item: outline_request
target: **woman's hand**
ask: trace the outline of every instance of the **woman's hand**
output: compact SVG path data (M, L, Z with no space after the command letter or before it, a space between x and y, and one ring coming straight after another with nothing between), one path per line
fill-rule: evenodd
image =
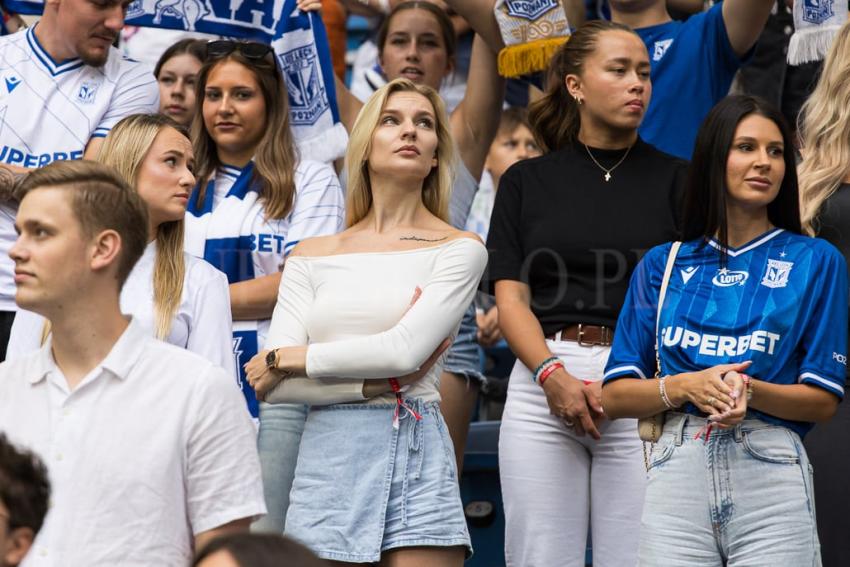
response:
M577 435L582 436L586 433L595 439L600 439L601 435L596 427L595 420L604 415L601 403L601 381L598 387L591 385L586 386L579 380L573 377L564 370L559 368L548 377L543 386L551 414L563 419L568 426L573 426Z
M726 412L709 417L719 428L724 429L732 427L743 421L746 415L747 407L747 398L746 385L743 376L739 373L735 371L730 371L723 376L723 380L732 390L731 396L735 401L733 408Z
M248 382L255 391L257 399L262 400L268 392L272 389L285 377L285 373L278 371L269 369L266 363L266 357L270 350L262 350L252 358L248 363L244 365Z
M317 12L321 11L322 5L322 0L296 0L296 5L299 10L306 12L314 11Z
M736 405L736 401L732 396L733 388L723 381L723 376L729 372L742 372L751 364L750 360L742 363L719 365L697 372L684 373L667 379L665 386L669 397L673 405L677 407L689 402L705 413L711 416L723 414L732 410Z
M416 372L397 378L399 386L403 387L413 383L424 377L451 344L451 338L446 338L420 367ZM388 380L374 379L368 379L364 381L362 389L363 396L368 399L392 391L391 387Z
M494 306L484 313L477 314L476 317L478 329L477 338L479 344L483 347L490 347L496 344L502 337L498 323L498 307Z

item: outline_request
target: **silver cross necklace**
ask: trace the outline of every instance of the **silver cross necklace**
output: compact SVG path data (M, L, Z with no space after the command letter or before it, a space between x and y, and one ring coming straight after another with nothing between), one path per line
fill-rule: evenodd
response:
M626 158L629 154L633 146L629 146L622 157L614 166L610 168L606 168L601 165L595 158L586 143L584 145L589 156L596 166L600 168L604 173L605 171L604 179L607 183L611 180L612 176L612 172L623 163Z

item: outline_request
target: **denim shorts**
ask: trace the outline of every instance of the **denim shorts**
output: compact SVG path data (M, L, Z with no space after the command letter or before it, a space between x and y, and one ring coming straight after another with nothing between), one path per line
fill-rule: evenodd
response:
M397 429L393 427L394 405L341 404L333 406L311 408L304 429L286 521L286 535L295 538L325 559L356 563L371 563L379 561L383 551L396 548L426 546L450 547L461 546L471 555L471 545L460 496L453 447L438 404L407 399L407 404L423 417L418 421L402 410Z
M707 439L704 434L706 419L680 413L668 413L661 438L651 451L639 546L639 566L710 567L764 565L807 567L820 567L820 555L816 526L811 467L799 436L790 429L755 419L746 419L734 428L722 430L713 429Z
M477 381L482 386L485 379L482 372L483 362L482 352L477 341L477 327L474 304L471 304L464 314L457 336L448 351L443 371Z

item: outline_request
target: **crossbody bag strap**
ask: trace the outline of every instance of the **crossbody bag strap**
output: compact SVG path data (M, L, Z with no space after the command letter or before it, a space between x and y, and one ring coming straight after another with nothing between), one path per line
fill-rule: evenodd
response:
M659 333L661 313L665 298L667 289L672 272L679 249L682 243L681 241L674 241L668 255L665 270L660 289L656 316L655 339L656 377L660 376L661 372L658 337Z

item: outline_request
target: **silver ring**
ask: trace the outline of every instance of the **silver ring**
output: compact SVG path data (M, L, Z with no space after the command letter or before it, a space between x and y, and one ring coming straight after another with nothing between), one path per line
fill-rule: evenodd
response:
M575 423L565 418L562 418L562 420L565 426L569 429L571 429L575 427Z

